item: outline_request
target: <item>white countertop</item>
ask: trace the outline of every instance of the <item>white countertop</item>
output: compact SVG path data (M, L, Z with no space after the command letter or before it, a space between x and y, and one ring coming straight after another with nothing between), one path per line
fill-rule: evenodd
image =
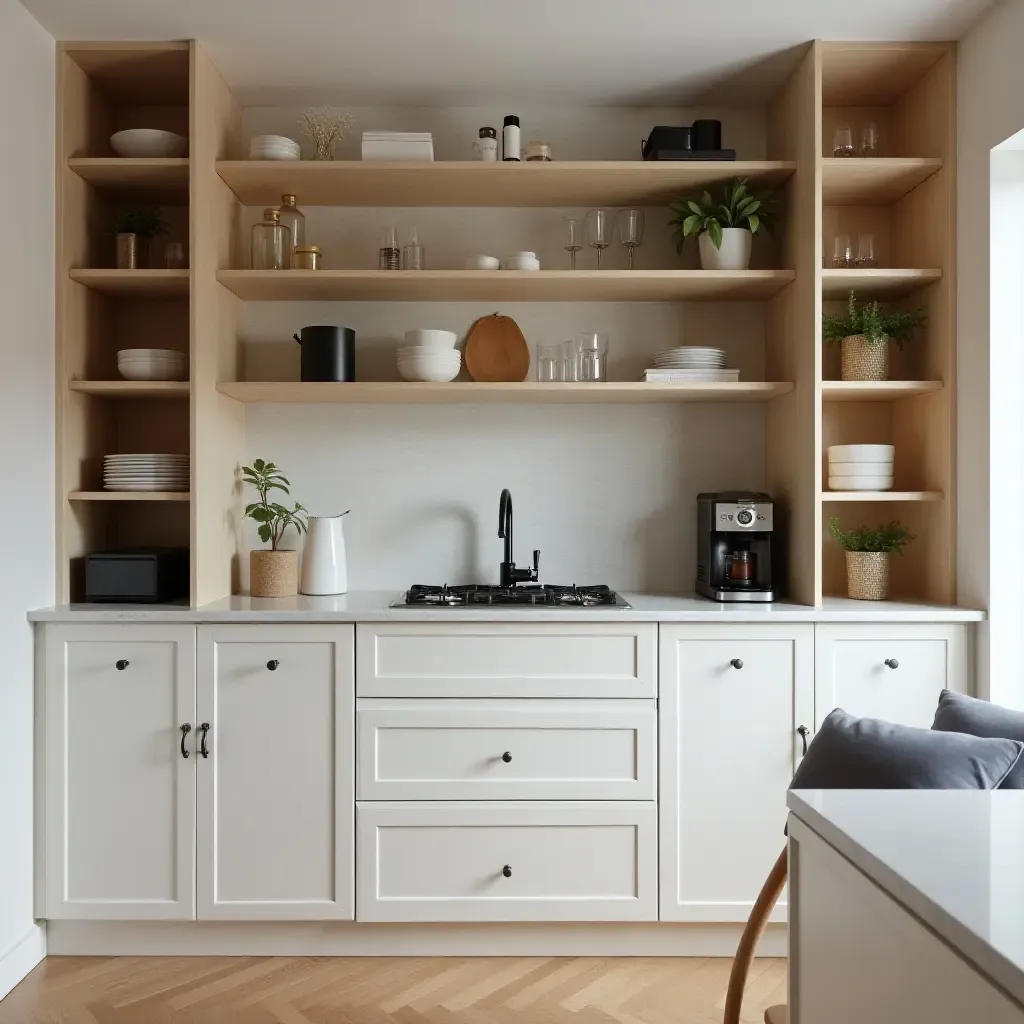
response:
M964 608L900 602L868 602L828 597L821 608L782 602L771 604L718 604L695 595L673 596L622 593L630 608L557 609L501 606L482 608L392 608L388 605L401 595L396 591L360 591L334 597L305 597L260 600L240 595L195 608L180 606L116 605L69 605L29 612L29 620L39 622L480 622L567 621L594 622L668 622L763 623L779 621L820 622L930 622L981 621L985 613Z
M790 791L787 801L793 814L936 932L967 959L1024 1005L1024 791L860 791Z

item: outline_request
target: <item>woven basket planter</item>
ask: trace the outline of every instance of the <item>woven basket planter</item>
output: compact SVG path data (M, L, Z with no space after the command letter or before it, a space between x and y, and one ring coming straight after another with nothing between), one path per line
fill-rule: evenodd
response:
M889 595L890 572L890 554L883 552L861 552L847 551L846 556L848 583L848 596L852 599L878 601L885 600Z
M841 380L846 381L884 381L889 379L889 343L887 339L873 344L861 334L843 338L841 344Z
M296 550L250 550L250 593L252 597L269 598L278 598L295 596L298 591L298 558Z

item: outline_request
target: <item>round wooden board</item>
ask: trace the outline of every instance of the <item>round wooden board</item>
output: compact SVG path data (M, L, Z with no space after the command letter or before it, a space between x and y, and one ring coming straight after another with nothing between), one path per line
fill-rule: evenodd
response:
M492 314L478 319L468 333L465 348L465 363L470 376L477 382L523 382L526 378L530 363L530 352L524 336L513 318L496 314Z

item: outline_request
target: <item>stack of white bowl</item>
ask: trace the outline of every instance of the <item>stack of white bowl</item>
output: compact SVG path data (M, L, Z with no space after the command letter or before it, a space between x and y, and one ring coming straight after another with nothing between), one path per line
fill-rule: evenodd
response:
M272 135L257 135L250 141L249 160L301 160L300 148L297 142L287 137Z
M889 490L893 488L894 446L881 444L862 444L858 445L837 445L828 447L829 473L829 489L835 491L880 491Z
M117 352L117 364L119 373L127 380L140 381L175 381L184 379L186 375L186 357L184 353L163 349L124 349Z
M454 332L431 329L419 329L405 332L406 345L398 350L398 369L401 377L407 381L436 382L449 382L457 377L461 368L461 354L456 348L457 337Z

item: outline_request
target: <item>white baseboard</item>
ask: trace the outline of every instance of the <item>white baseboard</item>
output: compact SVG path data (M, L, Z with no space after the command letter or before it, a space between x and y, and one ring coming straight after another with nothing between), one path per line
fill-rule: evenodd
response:
M490 924L395 924L284 922L116 922L52 921L48 923L47 948L52 955L299 956L733 956L743 926L730 924ZM769 925L759 948L759 955L786 957L786 925Z
M46 932L43 926L33 925L29 932L13 946L0 956L0 999L4 998L46 955Z

